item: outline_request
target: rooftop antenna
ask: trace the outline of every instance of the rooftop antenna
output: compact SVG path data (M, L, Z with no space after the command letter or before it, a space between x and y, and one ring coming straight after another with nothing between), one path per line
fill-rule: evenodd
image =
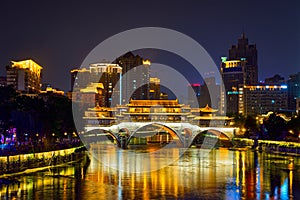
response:
M242 26L242 39L245 39L245 35L244 26Z

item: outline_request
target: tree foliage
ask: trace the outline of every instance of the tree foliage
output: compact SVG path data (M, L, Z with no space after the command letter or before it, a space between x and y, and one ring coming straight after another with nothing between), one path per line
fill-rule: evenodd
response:
M44 136L49 137L54 133L58 136L62 136L65 131L69 133L75 131L72 113L72 103L67 97L63 96L56 96L50 95L45 98L39 97L31 97L24 95L18 94L12 87L6 86L8 87L0 87L0 119L1 131L4 135L6 131L9 127L13 127L17 128L17 133L19 138L22 139L25 133L31 136L35 135L37 133Z
M268 118L269 119L265 120L263 125L264 125L266 131L265 135L270 139L275 140L280 140L284 138L287 132L287 124L283 118L275 114L271 114Z

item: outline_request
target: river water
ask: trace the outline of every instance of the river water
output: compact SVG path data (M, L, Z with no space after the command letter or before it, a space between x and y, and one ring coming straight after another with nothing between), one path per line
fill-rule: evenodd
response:
M104 157L97 153L90 155L90 159L85 159L81 162L74 164L70 164L37 172L0 179L0 199L98 199L217 199L300 199L300 159L297 157L244 150L214 149L210 151L196 148L191 148L186 150L181 157L170 164L157 170L151 171L140 171L136 174L134 170L115 170L119 166L107 167L112 163L102 162L98 161ZM126 166L121 162L117 162L127 169L139 169L140 163L134 163L130 157L135 154L127 154L133 150L121 150L114 152L109 151L114 163L114 156L126 161ZM135 152L144 153L144 150L135 150ZM157 163L146 163L150 165L157 166ZM174 155L177 155L178 149L174 149Z

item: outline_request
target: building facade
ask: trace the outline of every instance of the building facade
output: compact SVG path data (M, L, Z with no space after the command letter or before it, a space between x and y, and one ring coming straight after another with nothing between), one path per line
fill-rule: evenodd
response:
M149 99L154 100L160 99L160 79L155 77L150 77L149 95Z
M128 103L130 99L149 99L150 81L150 66L151 64L149 60L144 60L143 58L138 55L135 55L131 52L129 52L116 59L114 62L118 64L122 67L123 71L122 82L122 104L126 104Z
M240 108L240 98L242 94L240 89L241 87L242 89L245 84L246 75L244 70L245 68L246 61L244 59L240 60L232 60L228 61L224 58L222 61L221 69L221 73L224 85L223 91L222 89L221 92L221 96L226 98L221 98L221 109L222 111L226 111L226 113L222 113L220 114L233 113L238 113L242 112L243 108Z
M71 70L71 80L72 90L75 96L75 94L80 96L80 92L85 91L87 87L89 91L93 89L93 93L98 89L96 88L91 89L90 87L97 85L101 82L103 91L101 93L104 99L103 102L101 100L101 106L110 107L112 103L119 104L121 103L122 93L122 85L120 80L122 75L122 68L118 64L104 63L93 63L88 68L84 68ZM79 99L76 96L75 99Z
M297 98L296 101L296 112L299 116L300 112L300 98Z
M7 85L6 76L0 76L0 87L3 87Z
M188 97L187 104L191 106L193 108L197 108L199 107L200 99L200 95L201 85L199 83L195 83L193 84L189 84L188 87Z
M182 108L186 105L179 103L177 99L175 100L130 100L129 104L127 104L127 110L120 115L119 121L123 121L142 122L158 121L159 122L188 122L188 115L190 115L190 112Z
M238 40L238 44L236 45L232 45L232 46L229 50L229 55L228 60L244 60L246 61L244 66L245 78L245 84L257 84L258 82L258 70L257 57L257 53L256 44L249 44L248 39L245 34L244 32Z
M217 85L215 77L207 77L205 78L204 79L204 84L200 86L200 92L199 105L200 107L204 107L207 105L212 106L212 98L215 98L216 102L220 102L220 85ZM217 104L219 105L214 105L215 107L218 106L218 107L221 105Z
M243 113L241 114L248 115L258 115L265 114L271 111L273 112L277 112L281 111L286 110L287 106L287 93L288 95L287 86L285 85L265 85L259 84L261 85L250 85L252 86L246 85L244 86L243 91L242 99L239 103L243 105L244 109Z
M221 114L231 113L231 114L244 112L243 93L243 89L245 85L258 85L258 76L257 53L256 44L249 44L248 39L244 32L238 40L238 44L232 46L229 50L229 57L222 57L221 69L221 73L224 85L224 88L221 87L221 99L220 106Z
M288 92L288 109L294 111L296 110L296 99L299 98L300 98L300 72L299 72L296 74L290 75L289 79L287 80Z
M26 93L38 93L40 92L41 84L42 70L43 68L33 60L29 59L30 60L16 61L12 61L12 62L11 66L7 66L6 68L6 72L7 76L6 77L7 85L12 85L15 90Z

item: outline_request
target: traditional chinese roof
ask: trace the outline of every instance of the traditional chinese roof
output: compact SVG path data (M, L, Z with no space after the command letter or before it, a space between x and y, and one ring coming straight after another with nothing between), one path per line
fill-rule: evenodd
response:
M200 108L200 112L209 113L213 113L219 111L216 109L212 109L212 108L208 106L208 103L204 108Z
M99 106L98 102L96 106L92 108L88 108L89 111L97 111L95 112L99 111L98 112L102 111L103 112L116 111L116 108L107 107L103 107Z
M132 98L127 106L130 107L151 107L155 106L172 107L181 107L182 105L178 103L178 102L177 98L176 100L134 100Z

